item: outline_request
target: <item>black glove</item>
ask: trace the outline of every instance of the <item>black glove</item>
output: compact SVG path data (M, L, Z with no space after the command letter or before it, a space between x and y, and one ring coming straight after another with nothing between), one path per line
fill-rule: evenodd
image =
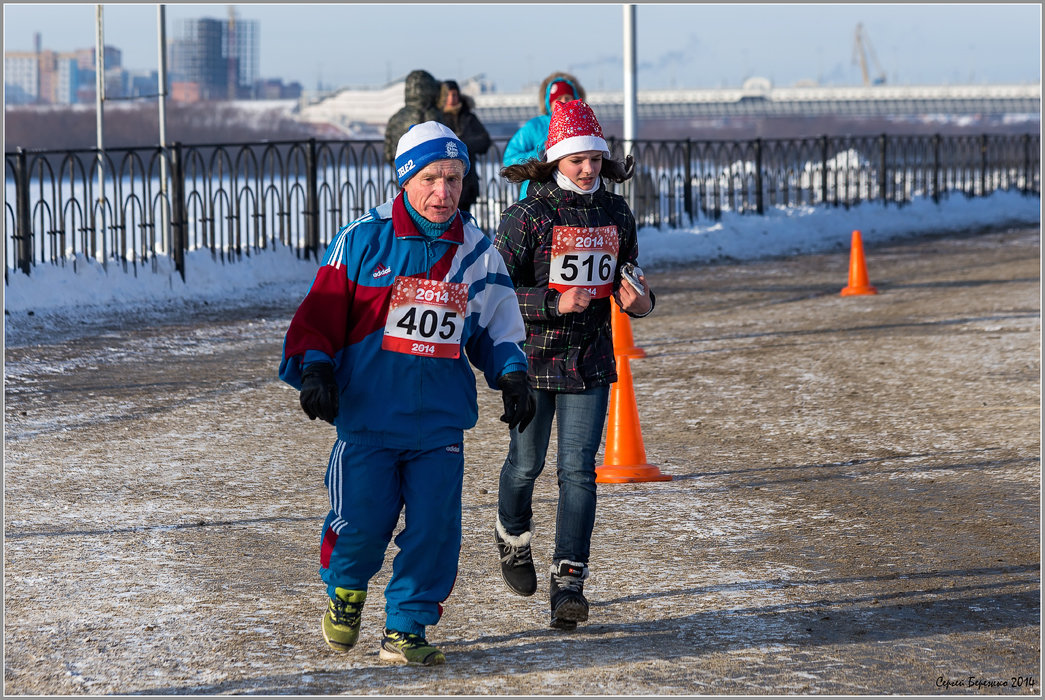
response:
M504 408L504 413L499 419L508 424L509 429L513 429L517 426L520 434L533 418L535 411L535 401L530 389L526 372L522 371L514 371L502 375L498 380L498 386L501 390Z
M339 389L334 378L333 364L325 362L318 362L309 365L302 373L300 400L302 410L314 421L317 417L332 424L338 413L339 405Z

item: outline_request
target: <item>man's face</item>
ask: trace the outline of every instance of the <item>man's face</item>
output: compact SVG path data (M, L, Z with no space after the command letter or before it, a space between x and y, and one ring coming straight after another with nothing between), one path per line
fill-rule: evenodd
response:
M434 223L444 223L455 217L463 185L464 165L462 161L455 159L446 159L431 162L407 181L403 188L412 207L426 219Z

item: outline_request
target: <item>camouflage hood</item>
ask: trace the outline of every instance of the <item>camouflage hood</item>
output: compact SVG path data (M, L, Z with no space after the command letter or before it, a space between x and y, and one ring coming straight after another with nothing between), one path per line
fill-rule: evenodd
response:
M440 91L440 83L429 72L422 70L416 70L409 73L405 81L404 93L405 105L422 109L434 106Z

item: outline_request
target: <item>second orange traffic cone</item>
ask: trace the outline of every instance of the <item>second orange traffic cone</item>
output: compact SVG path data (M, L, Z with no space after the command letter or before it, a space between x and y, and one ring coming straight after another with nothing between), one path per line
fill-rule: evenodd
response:
M852 234L850 263L848 285L840 291L842 296L861 295L870 295L877 294L876 288L870 285L866 268L861 234L860 230L854 230Z
M616 356L618 380L612 387L610 396L604 465L596 468L596 483L620 483L658 481L670 481L673 477L661 473L658 467L646 463L646 458L635 397L629 358L625 356Z
M611 304L611 327L614 355L635 358L643 358L647 355L643 349L635 346L628 315L616 304Z

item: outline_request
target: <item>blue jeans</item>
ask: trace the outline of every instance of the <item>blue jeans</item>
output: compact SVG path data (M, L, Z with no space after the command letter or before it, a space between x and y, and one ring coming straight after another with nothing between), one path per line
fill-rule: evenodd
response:
M532 499L535 481L544 469L553 419L557 416L557 475L559 491L553 561L566 559L580 563L588 563L596 509L595 456L602 440L609 394L609 386L599 386L580 393L562 393L540 390L534 391L536 406L535 417L523 433L511 430L509 452L501 470L499 485L498 518L509 534L518 535L530 530L532 518Z

